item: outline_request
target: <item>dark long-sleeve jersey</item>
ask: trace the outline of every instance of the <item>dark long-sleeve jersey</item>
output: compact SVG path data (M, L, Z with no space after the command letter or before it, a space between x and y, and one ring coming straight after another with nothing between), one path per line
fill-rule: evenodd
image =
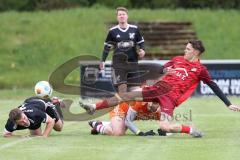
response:
M104 43L104 48L102 56L102 61L104 62L106 59L111 48L115 49L114 50L113 54L122 53L126 54L128 57L128 62L136 62L138 61L137 46L138 45L140 49L144 49L144 40L137 26L128 24L127 27L128 28L123 29L118 25L114 27L113 27L109 30L108 34Z

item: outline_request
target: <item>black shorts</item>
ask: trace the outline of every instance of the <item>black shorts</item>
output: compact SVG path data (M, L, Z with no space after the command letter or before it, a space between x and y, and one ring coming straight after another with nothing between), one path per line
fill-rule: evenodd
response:
M136 62L128 62L127 57L127 55L122 53L121 53L114 55L112 63L113 72L112 70L113 83L116 87L117 86L121 84L125 84L129 82L127 81L132 78L137 77L138 67L138 63Z
M113 67L112 76L113 83L116 87L117 86L121 84L126 84L127 82L127 76L128 72L126 70L120 69L114 69Z

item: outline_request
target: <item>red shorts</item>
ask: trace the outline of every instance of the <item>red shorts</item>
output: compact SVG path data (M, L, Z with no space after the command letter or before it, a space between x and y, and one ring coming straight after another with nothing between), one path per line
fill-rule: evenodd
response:
M159 96L158 99L159 105L160 103L161 112L165 113L172 117L173 115L174 110L176 106L172 99L168 96L166 95L162 95L164 96Z
M158 81L157 83L152 86L144 86L142 90L143 99L145 100L146 99L150 99L155 98L159 96L163 95L169 92L170 90L171 92L172 87L167 82L163 81Z
M163 81L159 81L159 82L152 86L144 87L143 88L142 93L143 97L143 101L146 102L157 102L160 104L161 108L161 112L165 113L171 116L173 116L173 112L176 106L173 100L169 97L167 93L171 90L172 87L167 83Z

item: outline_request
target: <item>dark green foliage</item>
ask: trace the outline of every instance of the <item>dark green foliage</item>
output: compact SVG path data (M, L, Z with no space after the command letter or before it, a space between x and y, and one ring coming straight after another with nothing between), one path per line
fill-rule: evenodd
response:
M130 8L148 8L152 9L165 8L206 8L217 9L221 8L226 9L238 9L240 8L240 4L239 0L183 0L129 0L114 0L116 1L110 0L0 0L0 11L13 10L22 11L43 10L62 9L76 7L88 7L95 6L99 5L104 6L111 8L115 8L119 6L122 6Z

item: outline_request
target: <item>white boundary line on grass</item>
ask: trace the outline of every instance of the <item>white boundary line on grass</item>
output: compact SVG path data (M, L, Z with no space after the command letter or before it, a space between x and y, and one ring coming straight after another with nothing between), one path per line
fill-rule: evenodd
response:
M27 138L22 138L15 141L4 144L0 146L0 151L4 149L9 148L19 143L32 140L33 139L38 138L40 137L25 137ZM77 122L70 122L66 124L63 126L68 126L73 124Z
M18 140L8 143L4 144L0 146L0 150L1 150L14 146L16 144L23 142L28 141L34 138L35 137L25 137L27 138L22 138Z

